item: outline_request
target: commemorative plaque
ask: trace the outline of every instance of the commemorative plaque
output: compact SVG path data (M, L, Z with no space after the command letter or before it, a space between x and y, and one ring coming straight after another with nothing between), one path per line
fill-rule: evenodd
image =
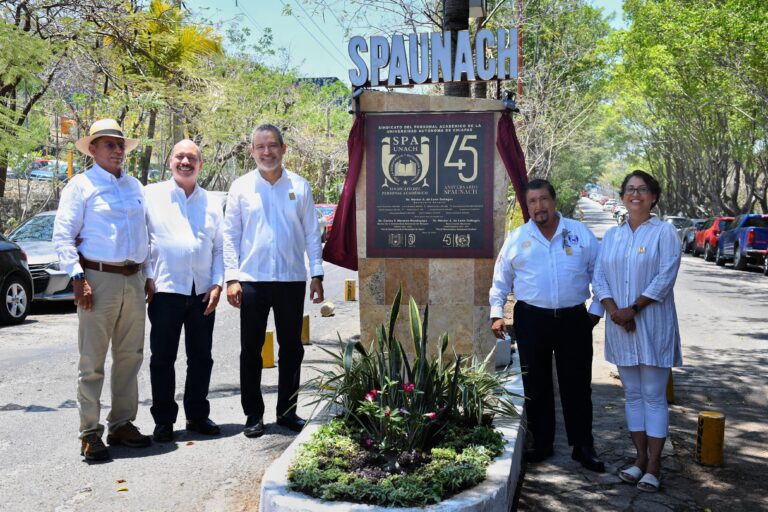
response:
M494 126L492 113L448 113L444 114L370 114L366 117L367 257L421 258L493 258L493 196Z

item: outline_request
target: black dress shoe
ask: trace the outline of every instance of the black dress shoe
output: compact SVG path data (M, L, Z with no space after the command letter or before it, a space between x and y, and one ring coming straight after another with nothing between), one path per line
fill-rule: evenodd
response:
M299 432L305 427L306 421L298 416L296 413L291 412L277 418L277 424L284 427L288 428L293 431Z
M543 461L552 456L554 452L552 447L545 448L535 448L531 450L526 451L523 456L525 460L529 463L538 463Z
M580 462L582 466L589 470L600 473L605 472L605 467L603 462L599 460L593 447L589 446L574 446L572 454L572 459Z
M220 427L214 422L207 418L205 420L191 421L187 420L186 426L186 430L195 432L206 435L216 435L220 434Z
M155 442L171 442L173 439L173 435L174 433L172 424L157 424L154 429L153 434L153 438Z
M247 416L245 425L243 430L243 434L247 437L252 438L256 438L261 436L265 433L265 429L264 424L262 418L254 415Z

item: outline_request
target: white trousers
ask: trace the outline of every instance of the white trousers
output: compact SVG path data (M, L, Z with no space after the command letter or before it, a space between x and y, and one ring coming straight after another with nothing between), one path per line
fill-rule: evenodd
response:
M666 396L666 390L670 369L643 365L636 366L619 366L618 369L625 392L625 406L628 428L630 432L645 432L649 436L657 438L667 438L669 418Z

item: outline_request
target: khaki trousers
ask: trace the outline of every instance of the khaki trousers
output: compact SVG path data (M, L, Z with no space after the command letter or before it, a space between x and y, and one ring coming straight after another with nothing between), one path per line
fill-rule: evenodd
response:
M102 434L105 426L100 423L100 400L104 379L104 369L107 352L111 341L112 362L111 383L111 409L107 417L107 424L110 431L127 422L135 420L138 407L138 392L137 375L143 360L145 321L145 275L140 271L131 276L86 269L85 276L93 291L93 309L87 312L78 306L79 329L78 334L79 354L78 400L80 415L80 437L93 433Z

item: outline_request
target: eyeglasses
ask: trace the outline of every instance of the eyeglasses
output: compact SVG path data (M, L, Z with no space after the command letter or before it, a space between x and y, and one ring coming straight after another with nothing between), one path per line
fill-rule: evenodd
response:
M638 194L647 194L651 191L650 190L647 186L642 186L638 187L627 187L625 190L625 194L632 195L637 193Z
M105 141L98 143L101 145L105 147L110 151L114 151L118 148L121 150L125 150L125 142L120 142Z
M193 165L198 161L197 155L193 155L180 153L175 155L174 154L174 159L182 163L185 158L186 158L189 163Z

